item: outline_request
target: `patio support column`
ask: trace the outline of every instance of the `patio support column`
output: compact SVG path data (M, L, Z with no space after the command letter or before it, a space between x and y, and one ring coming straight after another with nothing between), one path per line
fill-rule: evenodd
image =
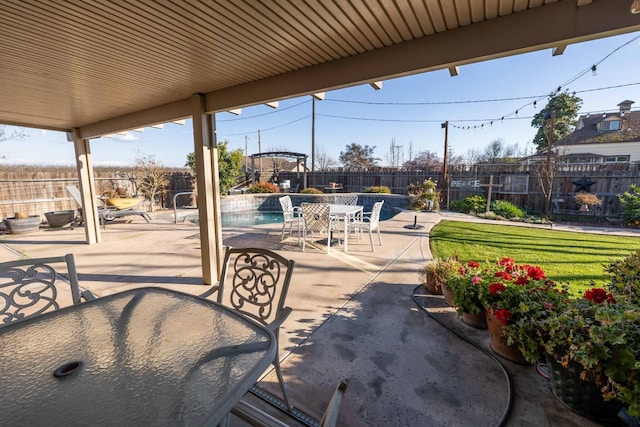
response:
M192 97L192 109L194 140L194 152L196 169L197 199L199 215L200 238L203 282L210 285L217 283L221 272L223 254L220 209L219 178L217 156L217 145L215 139L215 124L212 116L206 113L204 96L197 94Z
M76 161L76 165L82 202L82 210L86 240L89 245L101 242L101 235L99 225L99 220L97 200L90 150L89 139L82 139L78 129L74 128L71 133L73 139Z

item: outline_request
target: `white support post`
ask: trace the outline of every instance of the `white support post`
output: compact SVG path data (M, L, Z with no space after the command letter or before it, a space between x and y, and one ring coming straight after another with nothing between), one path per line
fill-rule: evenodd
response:
M89 139L81 139L79 129L73 129L71 133L73 140L76 159L76 165L82 201L82 212L83 216L86 240L88 244L95 244L101 242L101 235L99 225L99 219L97 198L91 160Z
M216 284L221 273L222 249L222 239L221 220L219 216L220 208L220 201L217 156L212 118L205 111L205 98L201 95L193 95L192 100L192 109L194 140L194 153L196 168L197 196L198 201L201 253L203 283L211 285Z

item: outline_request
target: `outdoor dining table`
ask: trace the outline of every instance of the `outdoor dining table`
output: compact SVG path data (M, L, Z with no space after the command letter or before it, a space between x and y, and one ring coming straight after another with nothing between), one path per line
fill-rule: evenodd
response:
M276 350L276 341L272 332L238 313L216 303L183 293L159 288L141 288L114 294L0 327L0 366L2 389L0 396L0 415L3 425L111 425L116 426L175 425L218 425L273 361Z
M357 205L329 204L330 208L330 215L343 221L344 227L344 243L343 248L344 252L348 252L348 237L349 231L348 229L349 221L353 218L359 213L363 211L363 206Z

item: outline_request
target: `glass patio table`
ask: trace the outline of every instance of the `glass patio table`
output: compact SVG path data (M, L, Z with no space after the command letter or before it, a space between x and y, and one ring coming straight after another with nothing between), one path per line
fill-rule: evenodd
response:
M2 393L0 397L0 418L3 425L136 425L217 425L257 380L274 359L276 350L274 335L264 327L221 305L194 296L160 288L140 288L119 293L31 318L0 328L0 370L2 374Z

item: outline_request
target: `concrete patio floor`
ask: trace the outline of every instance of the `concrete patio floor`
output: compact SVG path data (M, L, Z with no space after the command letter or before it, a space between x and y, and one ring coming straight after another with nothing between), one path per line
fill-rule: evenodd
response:
M281 225L275 224L238 229L224 228L224 245L243 247L255 246L274 250L297 262L286 304L294 309L281 330L280 356L286 383L295 407L317 419L321 416L339 379L349 377L349 386L340 411L339 426L497 426L505 410L509 393L503 372L490 356L452 333L422 311L413 299L414 290L420 283L418 271L431 257L428 241L429 229L442 219L473 220L469 217L455 214L403 212L381 224L383 246L371 252L367 235L361 240L350 239L348 255L338 248L327 254L324 249L309 248L303 254L295 238L280 239ZM84 229L41 229L37 233L25 235L0 235L0 262L28 257L32 258L74 253L81 285L100 296L140 286L161 286L195 294L206 290L201 281L198 228L191 224L174 224L171 211L152 212L153 221L148 224L138 217L110 222L103 231L103 242L97 245L84 244ZM553 396L547 380L538 374L535 367L519 365L500 359L513 382L513 409L505 426L595 426L602 425L569 411ZM436 297L431 296L435 314L441 321L468 337L490 353L487 333L467 326ZM275 373L267 372L259 386L279 397ZM257 399L253 399L266 410L294 425L301 425ZM425 228L419 230L406 229L415 220ZM610 230L610 232L638 234L631 231Z

